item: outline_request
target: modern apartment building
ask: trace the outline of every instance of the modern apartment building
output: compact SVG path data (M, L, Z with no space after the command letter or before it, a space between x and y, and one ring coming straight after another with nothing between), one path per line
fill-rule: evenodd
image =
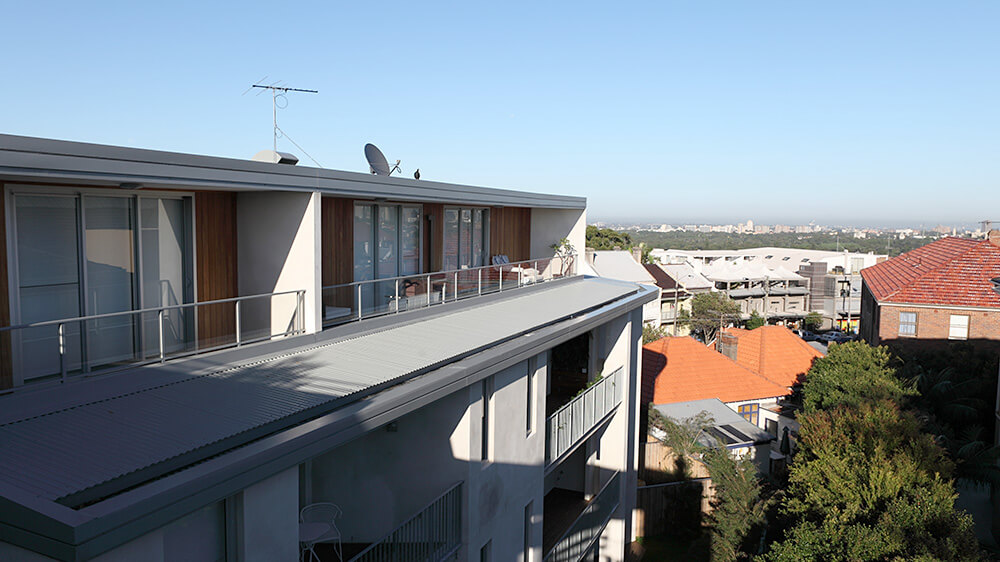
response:
M339 552L344 560L580 560L588 556L621 561L633 536L642 306L657 299L656 288L581 275L576 255L553 256L551 245L564 237L584 248L585 199L240 160L0 135L0 560L291 561L316 537L300 515L304 507L329 502L338 505ZM316 546L322 559L335 559L333 546Z

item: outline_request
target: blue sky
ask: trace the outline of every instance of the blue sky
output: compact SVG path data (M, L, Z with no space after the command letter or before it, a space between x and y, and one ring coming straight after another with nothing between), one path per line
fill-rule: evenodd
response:
M392 3L358 2L284 3L130 2L16 3L4 7L4 57L0 66L0 132L243 158L271 145L270 99L242 92L263 75L294 87L319 89L319 95L291 94L278 124L325 167L366 172L362 146L373 141L409 175L418 166L424 179L587 196L592 220L810 222L830 224L948 224L1000 218L1000 2L685 2L641 3ZM286 140L278 148L308 159Z

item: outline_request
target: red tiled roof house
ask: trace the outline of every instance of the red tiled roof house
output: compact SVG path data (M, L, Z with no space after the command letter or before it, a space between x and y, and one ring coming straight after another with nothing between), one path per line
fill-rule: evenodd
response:
M1000 347L1000 231L991 231L988 241L951 237L939 240L863 270L861 336L871 344L889 343L906 346L919 341L923 343L965 340Z

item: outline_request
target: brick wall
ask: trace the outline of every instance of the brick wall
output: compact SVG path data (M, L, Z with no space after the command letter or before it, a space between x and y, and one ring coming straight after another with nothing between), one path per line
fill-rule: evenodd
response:
M968 340L1000 340L1000 311L982 311L888 306L879 306L878 341L918 339L948 340L951 315L964 315L969 316ZM917 314L916 337L899 336L900 312L913 312Z

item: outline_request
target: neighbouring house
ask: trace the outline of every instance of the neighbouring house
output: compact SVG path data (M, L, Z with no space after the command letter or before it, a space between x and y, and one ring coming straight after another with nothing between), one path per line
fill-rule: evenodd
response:
M702 399L685 402L655 405L654 408L662 415L675 423L679 423L703 413L711 417L714 424L698 435L698 442L709 448L726 448L734 457L751 459L761 474L770 474L773 449L771 444L776 441L776 437L753 424L727 406L720 399ZM650 466L649 459L651 455L647 455L646 473L653 471L668 473L676 469L676 456L660 453L657 466ZM709 475L703 466L692 468L691 473L692 477L705 477ZM664 439L662 433L654 428L650 430L650 435L658 440Z
M969 341L980 347L1000 349L1000 231L991 231L986 240L951 237L941 239L861 271L863 284L861 336L872 345L887 344L904 347L936 345L951 341Z
M0 561L87 560L101 561L297 560L303 543L325 560L341 558L300 515L304 508L328 502L338 505L343 560L371 560L377 552L401 562L431 559L484 560L624 560L633 531L639 440L639 360L644 305L660 303L656 287L582 275L578 256L553 256L551 245L564 237L583 248L587 201L582 198L476 187L296 166L291 158L255 161L0 135Z
M636 255L631 252L622 250L588 250L586 256L588 264L598 276L606 278L615 279L649 286L655 289L659 295L662 291L655 279L638 260ZM654 327L659 327L661 323L660 298L655 302L647 304L643 309L643 322Z
M741 262L760 265L769 269L783 268L805 278L808 286L808 309L822 315L824 329L839 328L845 331L857 332L861 305L861 269L886 260L888 256L884 254L827 251L769 247L735 250L699 251L653 250L650 255L660 258L663 263L680 262L689 262L701 267L722 261Z
M789 394L789 389L763 377L690 337L667 337L643 346L642 367L643 403L666 404L711 398L717 398L750 422L776 435L781 428L773 425L769 421L777 422L778 415L767 409Z
M654 279L661 292L660 311L661 326L671 335L676 336L690 335L690 326L679 322L679 316L682 310L690 313L691 309L690 301L694 294L678 283L676 279L661 266L657 264L645 264L644 266L647 271Z
M815 360L825 355L808 344L790 330L782 326L762 326L752 330L733 328L726 329L716 343L719 352L750 370L790 390L795 385L801 383Z

